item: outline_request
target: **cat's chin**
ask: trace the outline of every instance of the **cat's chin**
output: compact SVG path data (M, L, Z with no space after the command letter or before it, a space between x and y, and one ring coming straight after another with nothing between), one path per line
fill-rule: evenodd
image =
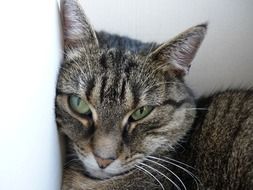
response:
M103 180L112 178L116 178L123 177L123 176L131 174L133 171L133 169L131 169L121 173L113 174L107 173L101 169L102 170L94 170L93 172L91 171L86 171L86 173L85 173L87 177L98 180Z
M86 175L91 178L94 179L102 180L114 177L113 175L107 173L102 170L92 170L94 171L88 170L90 171L86 171Z

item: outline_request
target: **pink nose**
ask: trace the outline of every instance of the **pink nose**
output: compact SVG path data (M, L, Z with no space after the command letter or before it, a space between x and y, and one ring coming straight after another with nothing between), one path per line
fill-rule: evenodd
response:
M113 159L105 159L98 156L95 156L95 158L100 168L103 169L107 167L109 165L115 160Z

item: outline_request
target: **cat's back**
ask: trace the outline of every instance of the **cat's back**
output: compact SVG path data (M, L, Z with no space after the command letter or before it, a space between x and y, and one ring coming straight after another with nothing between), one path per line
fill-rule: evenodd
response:
M187 148L187 153L185 152L183 156L185 161L193 165L196 169L198 175L205 188L203 189L217 189L221 190L225 189L234 190L244 190L253 188L253 91L228 91L213 96L209 98L200 100L198 104L199 108L208 110L203 111L199 111L199 113L194 130Z

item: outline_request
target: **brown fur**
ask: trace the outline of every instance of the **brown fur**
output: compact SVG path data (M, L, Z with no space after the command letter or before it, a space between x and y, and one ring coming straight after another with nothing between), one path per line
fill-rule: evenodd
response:
M220 190L250 190L253 186L253 91L229 91L217 94L211 97L200 100L198 106L207 110L199 111L195 124L195 126L190 135L189 142L185 143L185 150L181 152L177 155L177 159L187 163L196 168L195 172L202 184L203 189ZM183 176L191 182L188 186L195 190L194 181L188 176Z
M63 189L92 189L99 190L148 189L186 189L184 178L179 179L171 168L179 163L171 158L172 152L182 140L193 124L196 111L193 95L182 79L188 72L192 61L205 35L207 28L206 24L197 25L180 34L173 39L162 44L148 43L142 43L138 41L105 33L97 33L93 30L80 6L73 0L65 0L62 5L63 11L65 49L65 58L60 70L57 86L56 111L56 117L59 129L65 136L67 143L67 158L64 170ZM211 130L200 132L200 136L193 146L203 143L203 150L208 156L203 160L199 159L198 162L213 164L208 160L214 160L208 154L212 148L215 154L221 146L213 147L213 143L208 144L207 137L212 137L220 142L227 143L222 141L229 133L224 129L222 134ZM88 105L90 112L86 114L77 113L70 105L70 98L74 96L78 97ZM152 109L149 114L138 120L133 120L132 113L146 106ZM209 183L204 180L213 178L205 173L208 164L198 172L205 187L209 187ZM222 117L215 116L208 129L221 122ZM226 98L214 97L222 106L230 99L228 94ZM214 180L210 182L210 188L217 182L220 170L214 176ZM217 108L215 113L226 115ZM203 122L205 127L205 122L210 123L208 118ZM199 156L191 151L189 155L193 154ZM223 187L230 187L228 183ZM211 104L209 112L213 109ZM200 163L197 167L202 167Z

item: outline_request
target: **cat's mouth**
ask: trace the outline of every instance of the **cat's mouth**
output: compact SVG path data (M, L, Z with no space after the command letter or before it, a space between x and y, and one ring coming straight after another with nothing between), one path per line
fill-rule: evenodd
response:
M85 157L81 157L80 159L84 168L84 174L89 177L95 179L99 179L101 180L110 178L120 176L126 175L130 173L134 170L134 164L130 165L129 164L125 166L120 160L116 160L110 164L110 165L105 168L100 168L95 159L93 155L89 155Z

